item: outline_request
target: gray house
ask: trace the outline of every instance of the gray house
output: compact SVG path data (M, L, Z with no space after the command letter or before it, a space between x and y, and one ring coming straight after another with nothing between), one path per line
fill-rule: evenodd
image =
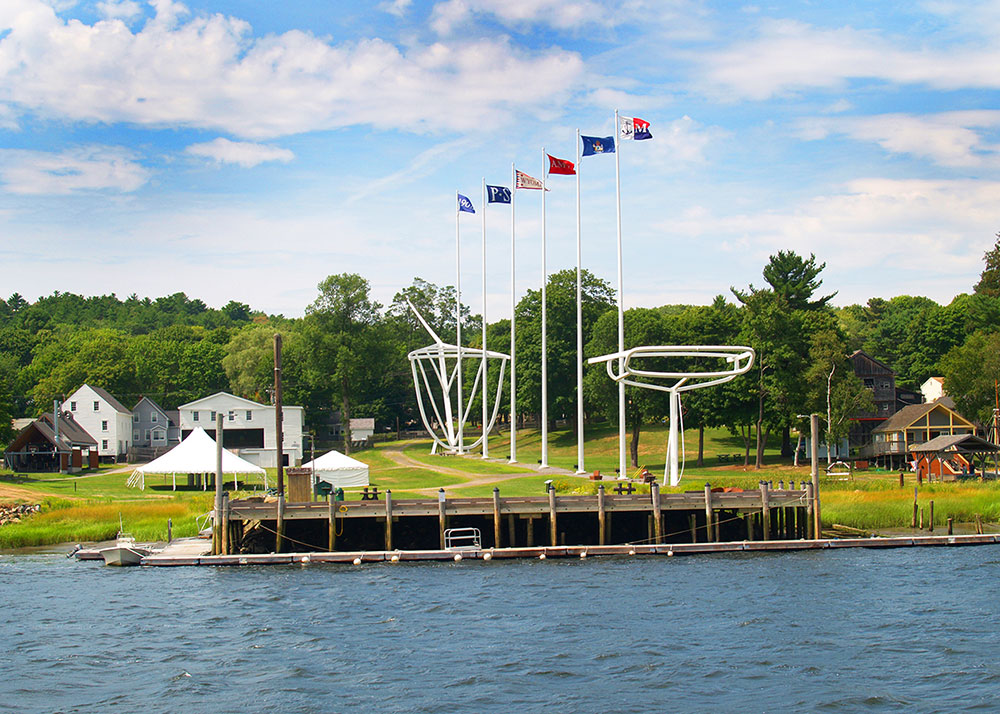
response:
M136 457L141 458L154 458L180 443L180 431L177 411L166 411L150 398L144 397L132 408L132 441Z

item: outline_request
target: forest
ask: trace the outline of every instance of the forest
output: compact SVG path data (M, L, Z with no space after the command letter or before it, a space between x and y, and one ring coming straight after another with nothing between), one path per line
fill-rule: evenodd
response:
M220 390L268 403L273 379L273 335L282 334L284 402L304 406L310 424L336 411L346 416L374 417L380 430L418 421L407 352L431 342L406 305L411 301L445 342L455 339L455 290L416 278L387 305L376 303L364 276L345 273L326 277L301 319L266 314L234 300L218 310L180 293L155 299L109 295L90 297L57 292L31 303L16 293L0 303L0 444L11 438L10 418L38 415L85 382L107 389L129 408L146 395L168 409ZM746 344L757 350L757 360L750 373L723 387L690 393L684 400L685 428L724 427L743 437L750 459L760 462L767 437L801 425L800 414L820 412L829 439L847 434L849 416L871 409L870 394L850 370L849 354L861 348L897 372L897 385L916 389L930 376L942 376L961 413L983 422L991 418L1000 366L1000 238L987 254L980 282L945 305L920 296L872 297L864 305L834 306L835 293L823 289L824 262L781 250L763 267L761 286L731 287L707 305L671 305L625 311L626 346L657 344ZM575 410L575 269L551 273L547 283L549 418L571 420ZM531 290L516 305L518 408L521 418L532 421L540 411L541 290ZM586 271L582 274L585 359L617 349L617 316L613 286ZM586 368L585 408L590 424L616 419L616 390L601 367ZM635 451L643 424L662 421L669 408L660 393L629 388L628 426ZM510 353L510 321L505 319L487 324L488 348ZM474 347L481 344L481 317L462 305L463 342Z

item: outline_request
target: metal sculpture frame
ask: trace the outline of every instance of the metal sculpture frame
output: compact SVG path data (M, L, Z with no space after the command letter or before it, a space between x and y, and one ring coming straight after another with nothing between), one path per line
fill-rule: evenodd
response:
M499 352L455 345L445 343L433 330L411 303L406 302L423 327L434 340L433 344L412 351L408 354L420 416L426 429L434 441L434 452L439 446L445 453L462 454L479 446L492 430L496 421L503 391L505 371L509 355ZM488 424L484 422L481 436L470 444L464 444L461 435L482 382L482 391L484 402L487 397L487 386L484 379L486 359L497 359L501 362L492 411ZM457 383L459 356L478 360L479 365L467 404L457 403L453 405L452 388ZM443 426L443 434L439 434L428 417L421 384L426 391L437 423ZM441 392L443 403L439 408L428 372L428 364Z
M697 389L723 384L748 371L755 361L755 350L747 346L690 345L670 346L659 345L637 347L589 359L588 364L604 363L609 377L618 384L666 392L670 394L670 420L666 462L664 472L664 485L677 486L680 480L678 441L680 414L680 393ZM669 371L641 369L632 366L632 360L651 359L655 358L721 359L730 364L729 369L718 370ZM674 380L672 384L666 385L636 381L636 378Z

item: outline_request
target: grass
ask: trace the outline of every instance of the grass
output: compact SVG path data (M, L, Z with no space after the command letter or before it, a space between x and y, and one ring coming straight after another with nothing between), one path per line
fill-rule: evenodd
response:
M194 535L197 517L211 509L212 492L186 486L186 479L179 479L178 491L172 491L170 476L148 476L144 492L126 487L127 473L112 474L109 467L78 475L0 473L0 493L17 494L6 499L42 503L42 511L15 524L0 526L0 548L100 540L115 537L120 512L126 530L141 540L164 540L167 520L172 518L175 536ZM535 430L519 430L517 438L518 464L512 465L468 457L430 455L430 441L389 442L351 455L369 465L371 483L381 490L391 489L395 498L433 498L437 488L448 486L455 497L489 497L497 486L503 496L544 495L546 481L552 479L559 493L595 493L599 484L588 479L542 471L528 475L541 455L540 433ZM859 472L854 480L821 477L822 514L825 525L835 523L871 530L909 527L912 518L913 482L900 489L896 476L874 472ZM801 482L809 478L809 466L793 467L779 458L777 440L765 450L766 467L758 471L742 466L743 443L723 430L705 430L705 467L696 467L697 431L688 431L685 446L687 464L681 485L663 492L701 490L706 482L715 487L735 487L756 491L761 480ZM959 482L922 485L918 500L929 519L929 500L935 501L935 524L942 527L949 516L960 522L971 522L978 513L987 521L1000 521L1000 483ZM585 459L588 472L598 469L613 478L618 461L618 436L615 427L588 427ZM661 424L645 428L640 439L639 461L653 473L662 477L667 430ZM549 464L571 470L576 466L576 437L572 430L550 431ZM490 440L490 455L501 460L509 454L509 434L505 433ZM259 478L244 484L236 498L258 491L262 486ZM400 450L415 463L399 464L388 453ZM739 463L719 463L717 454L739 454ZM275 484L275 469L269 469L269 483ZM347 498L357 498L356 489L350 489Z

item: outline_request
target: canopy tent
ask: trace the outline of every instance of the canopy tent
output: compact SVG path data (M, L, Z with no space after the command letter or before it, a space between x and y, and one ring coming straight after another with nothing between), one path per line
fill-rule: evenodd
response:
M303 468L314 469L316 478L331 484L335 487L342 487L369 486L369 466L364 463L336 451L332 450L311 462L303 464Z
M137 467L130 476L127 485L144 489L145 474L171 474L173 478L173 487L176 491L176 474L215 474L217 467L217 450L216 441L205 432L203 428L197 427L179 444L155 460ZM229 450L222 449L222 470L224 474L254 474L263 476L266 489L267 477L264 469L237 456Z

